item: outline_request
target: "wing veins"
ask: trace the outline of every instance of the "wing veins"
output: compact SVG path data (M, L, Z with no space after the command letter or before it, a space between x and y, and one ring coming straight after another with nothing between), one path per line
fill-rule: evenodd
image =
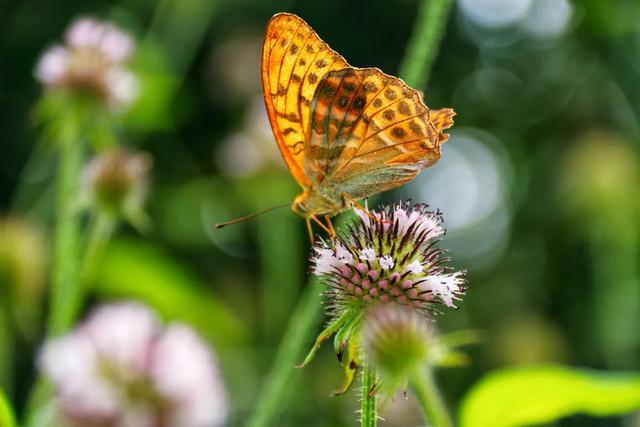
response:
M283 46L284 51L283 55L281 59L280 65L278 69L278 76L276 86L277 93L279 91L281 74L282 69L284 61L286 57L286 48L285 50ZM298 22L298 25L291 38L291 39L295 39L295 35L303 24L301 23L303 22ZM285 107L286 105L286 94L285 96ZM289 44L287 44L287 49L289 46Z
M370 154L388 149L393 148L407 144L414 143L427 139L429 138L425 137L422 137L420 138L419 138L394 144L372 150L353 156L353 159L363 157Z
M369 105L375 101L378 97L392 82L388 81L383 83L382 87L371 99L365 106L362 111L362 115ZM337 170L333 171L332 175L336 175L338 172L351 163L355 155L348 160L341 166ZM357 154L362 147L364 143L367 139L364 138L360 141L355 153ZM363 135L366 136L369 128L369 124L373 118L373 115L372 115L366 125L365 130ZM383 110L383 108L375 112L374 115Z
M356 150L357 154L365 141L364 137L366 137L369 127L369 123L370 124L374 116L378 114L381 111L390 106L396 104L394 103L388 105L378 110L369 117L369 121L366 124L365 129L363 134L363 138L360 142ZM387 88L391 84L386 82L383 87L371 100L365 107L363 111L381 94L383 90ZM398 102L401 100L399 100L395 102Z
M327 114L327 122L324 133L326 136L328 143L330 125L333 108L335 101L335 97L331 100L331 105ZM323 172L322 170L323 174L326 178L326 171L329 161L330 150L328 146L326 152L327 152L324 165ZM342 74L340 82L335 92L336 96L338 94L341 88L345 78ZM334 61L331 66L336 63Z
M286 87L287 89L287 94L285 94L285 101L284 108L285 114L287 110L288 92L293 74L295 73L295 65L302 52L302 47L304 47L309 38L313 33L311 30L307 35L307 36L304 42L299 49L293 62L292 71L289 75ZM295 40L295 35L299 32L299 27L298 29L291 39ZM300 113L298 116L301 122L300 123L302 126L302 118ZM303 82L301 80L300 85L301 88ZM297 103L300 105L302 102ZM304 129L301 130L304 132ZM285 54L286 56L286 51Z
M425 112L426 113L417 114L397 121L385 127L378 130L374 133L369 136L364 138L363 142L367 141L388 129L400 123L402 123L422 116L427 113Z
M306 70L303 77L302 76L301 84L298 91L298 98L300 98L302 94L302 89L305 80L310 70L312 65L316 60L319 54L327 51L331 49L326 48L324 49L319 49L315 54L310 62L310 66ZM308 129L303 129L304 134L305 138L309 138L309 134L308 130L310 129L311 120L309 120L309 124ZM302 119L302 101L298 105L298 114ZM324 44L318 37L317 40Z
M282 30L275 43L271 46L270 45L269 51L267 57L267 65L270 64L270 59L274 49L277 45L283 38L292 21L288 21ZM270 81L269 84L270 86Z
M332 176L335 175L351 163L353 159L360 156L358 152L364 143L366 141L377 135L387 129L397 124L405 121L414 119L424 114L423 112L422 114L418 114L402 120L398 121L393 124L381 129L375 133L368 137L362 139L360 144L354 155L335 171L332 174ZM419 141L425 139L424 137L417 140ZM392 146L382 147L385 148Z
M358 89L355 89L350 101L346 108L346 111L344 116L340 124L340 126L336 135L335 139L336 141L339 137L349 112L349 109L354 101L357 97L358 92L362 86L363 84L363 79L361 79L360 83L357 88ZM356 122L360 119L363 110L361 110L360 113L354 122L355 123Z

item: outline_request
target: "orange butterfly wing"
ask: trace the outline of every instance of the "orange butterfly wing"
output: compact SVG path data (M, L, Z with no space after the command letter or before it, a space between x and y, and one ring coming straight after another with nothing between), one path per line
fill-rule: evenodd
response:
M312 102L312 118L308 144L305 150L307 156L305 174L316 185L328 185L357 199L397 187L414 178L420 171L436 162L440 156L440 145L449 137L443 131L453 124L454 110L444 109L431 111L424 105L418 92L410 88L400 79L386 74L375 68L346 68L328 73L318 87Z
M329 71L348 67L347 61L320 39L310 26L300 18L292 14L281 13L272 17L267 26L262 53L261 75L264 99L272 129L283 157L292 174L301 186L308 187L311 183L305 173L305 145L307 141L306 131L309 127L311 115L311 103L318 85Z

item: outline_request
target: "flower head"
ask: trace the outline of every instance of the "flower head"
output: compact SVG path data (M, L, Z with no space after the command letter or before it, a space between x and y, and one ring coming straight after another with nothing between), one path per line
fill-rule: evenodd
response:
M348 389L364 356L361 346L364 325L368 322L375 324L389 323L393 330L395 323L404 322L412 341L400 354L388 356L401 348L393 344L384 350L392 352L385 354L378 350L378 359L399 377L400 363L394 368L392 359L397 356L401 361L410 360L409 366L413 366L422 359L426 350L419 342L424 331L416 319L423 319L436 311L438 305L456 308L455 303L465 292L465 272L452 270L445 263L449 260L444 257L444 250L435 246L439 237L445 233L441 213L429 211L426 205L419 204L412 207L407 203L397 203L377 211L365 212L357 210L358 220L348 228L348 232L329 241L322 241L314 246L311 260L313 273L321 277L329 288L326 294L329 313L332 317L327 327L320 335L302 365L310 361L323 341L335 334L334 346L345 371L345 381L342 388L335 393L343 393ZM406 311L378 311L379 306L388 306L390 310L401 309ZM404 338L388 334L388 342ZM379 348L369 340L370 348ZM379 335L382 326L374 333ZM368 320L367 313L373 312Z
M130 104L138 94L138 83L135 76L124 66L134 49L134 42L129 35L110 23L84 17L73 22L66 31L64 44L57 44L49 48L41 57L36 67L35 76L46 88L62 88L78 91L89 92L106 101L109 106L118 107Z
M145 307L134 303L120 303L99 308L83 324L66 336L47 342L39 356L39 367L55 386L57 400L62 415L72 426L145 427L212 427L222 425L226 418L226 397L211 351L187 325L173 324L163 329L154 313Z
M91 203L99 209L114 214L131 214L140 208L147 191L147 176L151 165L151 161L148 155L139 153L131 153L123 149L116 149L99 154L89 162L84 171L85 194Z
M430 211L422 204L411 207L406 203L399 203L371 213L376 219L356 209L360 221L351 228L348 236L338 238L332 242L321 242L314 247L314 253L311 258L313 274L324 277L330 286L329 301L332 308L339 313L354 305L365 305L377 302L396 302L402 305L409 305L419 309L431 310L437 303L456 308L455 303L465 292L464 272L453 272L445 265L444 250L433 245L444 232L441 213Z

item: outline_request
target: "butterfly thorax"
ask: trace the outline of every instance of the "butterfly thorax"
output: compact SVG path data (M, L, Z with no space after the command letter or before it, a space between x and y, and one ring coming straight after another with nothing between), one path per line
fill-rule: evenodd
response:
M312 215L324 215L333 216L346 209L347 207L344 199L334 186L324 185L317 186L319 187L305 189L302 194L298 195L294 200L292 208L295 212L304 217Z

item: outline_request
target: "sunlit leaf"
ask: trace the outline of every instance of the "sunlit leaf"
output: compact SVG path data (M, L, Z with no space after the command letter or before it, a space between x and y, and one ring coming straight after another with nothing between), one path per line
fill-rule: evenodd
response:
M10 404L3 393L0 392L0 427L12 427L16 426L15 418Z
M117 240L111 243L106 251L96 278L96 291L99 295L111 298L132 298L147 303L169 320L175 319L186 322L198 329L201 334L216 343L225 342L237 343L245 340L249 332L242 322L218 300L207 284L203 283L192 271L149 243L142 240L130 240Z
M640 408L640 374L598 372L571 368L558 365L540 365L542 366L523 367L503 369L489 374L473 387L464 400L460 412L460 426L465 427L510 427L536 425L553 421L570 415L579 413L594 416L608 416L626 413Z

